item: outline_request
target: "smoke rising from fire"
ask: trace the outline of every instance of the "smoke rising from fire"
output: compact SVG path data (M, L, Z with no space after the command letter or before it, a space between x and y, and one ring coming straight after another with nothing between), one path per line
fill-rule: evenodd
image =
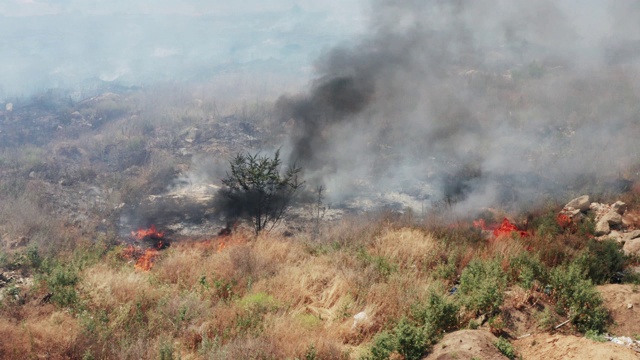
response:
M501 203L530 204L545 194L583 190L585 186L602 185L609 181L628 177L640 154L640 24L640 7L635 1L537 1L533 2L498 0L463 1L417 0L410 1L372 0L370 8L370 33L352 45L340 46L327 52L316 64L317 77L306 94L281 96L277 105L283 120L294 124L289 146L290 159L305 168L307 180L325 183L332 201L337 201L361 191L401 191L432 200L454 198L464 208L495 205Z

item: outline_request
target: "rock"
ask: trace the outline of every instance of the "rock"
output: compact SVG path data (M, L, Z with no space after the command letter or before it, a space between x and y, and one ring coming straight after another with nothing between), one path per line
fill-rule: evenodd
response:
M640 255L640 238L636 238L625 242L625 243L623 247L623 251L625 255Z
M628 303L627 305L627 309L632 309L633 308L633 304L632 303Z
M5 107L5 110L8 112L12 112L13 110L13 104L11 103L7 103Z
M622 236L622 241L624 242L632 240L638 238L640 238L640 230L634 230L632 231L627 233L623 233Z
M611 231L609 223L605 220L601 220L596 223L595 228L595 236L601 236L608 235Z
M565 208L571 208L579 210L582 212L584 212L588 210L590 206L589 197L588 195L584 195L579 197L572 200L565 205Z
M617 212L613 210L611 210L600 219L600 221L606 221L611 226L621 225L622 223L622 216Z
M618 213L619 215L623 215L626 211L628 207L627 204L621 201L616 201L612 206L612 210Z
M577 216L581 213L581 210L579 209L575 209L571 207L567 208L566 208L561 212L564 214L572 218L573 218Z

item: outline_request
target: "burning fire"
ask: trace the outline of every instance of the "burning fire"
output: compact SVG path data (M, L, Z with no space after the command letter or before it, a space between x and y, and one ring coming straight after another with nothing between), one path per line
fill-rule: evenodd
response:
M142 256L138 258L134 266L135 270L148 271L152 268L154 259L159 255L159 251L155 249L147 249Z
M164 236L164 232L162 231L157 231L156 227L155 225L151 225L149 229L138 229L137 231L133 231L131 232L131 236L138 240L142 240L146 237L163 238Z
M155 225L151 225L148 229L140 229L131 232L131 237L136 240L141 242L144 241L147 243L151 242L152 247L148 249L144 249L137 245L130 245L122 251L125 258L135 260L136 262L134 266L136 270L148 271L152 268L154 260L159 254L159 250L163 249L169 246L169 242L163 239L165 234L163 231L158 231Z
M499 226L487 226L484 220L480 219L473 222L474 227L482 229L482 230L491 231L494 238L498 238L506 236L510 236L515 233L521 237L527 237L531 235L528 232L520 230L512 223L505 217L502 222Z

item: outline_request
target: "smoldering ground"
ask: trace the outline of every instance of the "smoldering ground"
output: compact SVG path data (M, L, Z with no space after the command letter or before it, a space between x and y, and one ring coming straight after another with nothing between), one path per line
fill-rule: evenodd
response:
M368 192L403 191L438 200L454 198L462 209L508 203L520 206L542 199L543 195L570 196L567 192L601 189L617 179L629 180L640 153L640 22L640 5L633 1L520 1L492 0L470 1L408 1L372 0L369 7L369 35L351 43L331 49L316 62L317 76L306 93L282 96L276 104L283 121L293 123L289 146L290 158L304 168L307 181L325 183L330 201L339 201L364 189Z

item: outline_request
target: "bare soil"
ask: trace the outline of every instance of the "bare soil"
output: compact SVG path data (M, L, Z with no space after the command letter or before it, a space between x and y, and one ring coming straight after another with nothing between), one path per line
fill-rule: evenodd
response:
M516 348L519 355L526 360L543 360L586 359L596 359L635 360L640 358L640 354L628 348L608 342L604 343L600 343L583 337L579 337L571 335L549 334L536 334L532 336L515 341L512 343Z
M439 343L435 345L431 354L427 356L424 360L451 360L456 359L460 360L467 359L493 359L497 360L508 359L493 345L498 339L488 331L482 330L461 330L446 335Z
M626 336L634 338L640 334L640 289L636 286L629 284L610 284L597 287L604 300L605 305L610 312L613 319L613 324L610 328L610 334L618 336Z

